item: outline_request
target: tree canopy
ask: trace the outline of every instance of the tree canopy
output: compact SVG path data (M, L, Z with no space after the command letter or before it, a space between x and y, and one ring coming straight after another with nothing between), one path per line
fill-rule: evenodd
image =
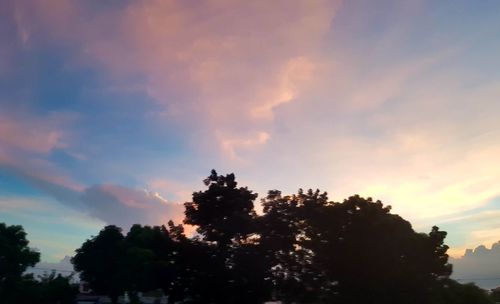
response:
M76 255L72 258L72 262L76 271L80 272L81 279L89 283L93 290L99 293L109 295L113 303L117 303L118 297L124 293L126 289L126 282L125 277L126 269L124 266L124 258L125 248L124 237L121 232L121 228L114 226L107 226L95 237L85 242L80 248L76 250Z
M30 248L26 233L22 227L17 225L9 226L0 222L0 303L9 304L31 304L35 303L44 304L51 304L55 303L64 304L72 304L77 291L77 287L70 283L71 276L66 277L52 273L36 278L31 274L25 274L26 269L35 265L40 259L40 253Z
M256 215L254 208L254 201L258 195L244 187L238 188L234 174L222 175L217 175L216 171L212 170L211 175L204 180L204 184L209 188L206 190L193 193L193 201L185 203L185 218L184 223L197 226L197 232L203 236L203 240L210 242L214 242L221 247L229 245L232 242L239 242L245 240L248 235L252 233L252 225Z
M84 243L73 259L74 266L95 291L107 294L114 300L126 290L132 295L139 291L162 289L174 303L260 303L273 300L285 303L461 303L458 298L467 298L468 303L491 303L487 295L474 285L462 285L449 278L452 268L448 262L447 247L444 242L447 233L434 226L429 233L416 233L408 221L391 212L391 206L384 206L382 202L356 195L341 202L329 201L327 193L316 190L300 191L292 195L284 195L278 190L271 190L262 201L262 214L257 214L253 206L258 195L245 187L238 187L234 174L218 175L214 169L204 183L207 189L193 193L193 201L185 203L185 224L196 226L197 234L187 237L182 226L169 222L167 226L133 226L125 236L116 226L107 226L96 236Z
M40 261L40 253L32 249L28 246L29 242L26 238L26 234L22 227L16 225L8 226L4 223L0 223L0 296L5 303L18 303L15 298L19 294L20 287L25 281L23 274L28 267L33 266Z
M28 266L33 266L40 261L40 253L28 247L29 242L26 238L26 234L22 227L23 226L9 226L1 222L0 224L0 288L6 286L21 276Z

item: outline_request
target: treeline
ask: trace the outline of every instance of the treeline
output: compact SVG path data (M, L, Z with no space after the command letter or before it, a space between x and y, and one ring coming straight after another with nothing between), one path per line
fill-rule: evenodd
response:
M95 291L109 296L114 301L127 290L133 300L138 291L161 289L168 296L171 303L262 303L266 301L280 301L284 303L454 303L492 303L481 289L473 285L462 285L448 278L452 271L444 241L446 233L433 226L429 234L416 233L409 222L390 212L390 206L354 195L341 203L329 201L326 193L299 190L296 195L285 195L274 189L262 200L263 214L258 216L253 207L258 195L245 187L238 187L234 174L220 175L213 171L204 182L208 189L193 194L192 202L185 203L185 224L197 227L194 237L187 237L182 226L169 222L167 226L133 226L125 236L117 226L107 226L95 237L85 242L77 251L72 261L76 269Z
M125 235L117 226L107 226L96 236L83 243L72 259L75 269L96 293L108 295L115 304L118 297L127 292L132 301L138 301L137 293L143 291L162 290L169 298L169 303L263 303L267 301L280 301L284 303L329 303L362 304L373 303L440 304L493 303L484 291L472 284L462 285L451 279L452 266L448 262L447 247L444 242L447 233L434 226L428 234L415 232L409 222L390 212L391 208L371 199L353 196L341 202L333 202L319 190L300 191L293 195L285 195L274 189L262 200L262 214L257 214L253 206L258 196L247 188L238 186L234 174L220 175L213 171L204 182L207 189L193 193L192 202L185 203L185 224L196 227L196 234L187 237L182 224L170 222L163 226L148 226L134 225ZM0 267L0 291L5 290L4 274ZM0 266L4 256L0 249Z

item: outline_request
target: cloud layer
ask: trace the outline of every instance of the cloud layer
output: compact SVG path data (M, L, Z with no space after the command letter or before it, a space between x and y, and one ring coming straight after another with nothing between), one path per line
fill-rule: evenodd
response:
M474 249L468 249L463 257L458 259L452 259L451 261L454 267L453 277L461 282L474 282L484 289L492 289L500 286L500 279L498 275L500 272L500 241L498 241L489 248L483 245L479 246Z
M340 1L295 1L292 5L287 1L257 2L207 1L202 4L174 1L157 1L131 2L123 6L100 10L97 14L87 14L93 5L61 0L56 4L20 5L15 9L18 13L18 30L20 37L31 36L24 33L37 30L37 25L53 34L58 39L68 41L84 51L75 58L85 63L104 67L107 75L116 86L127 90L134 88L145 92L163 107L163 119L184 120L189 119L189 125L208 129L208 135L219 141L219 148L233 158L237 150L263 144L264 140L254 140L267 133L276 108L298 98L304 89L312 82L320 64L317 51L323 37L329 30Z
M175 202L169 202L158 193L146 190L142 190L121 186L109 184L96 185L85 188L81 190L75 190L56 183L20 172L11 171L11 174L16 174L36 188L50 196L55 198L60 203L66 206L77 210L102 221L107 224L113 224L121 227L126 231L134 224L141 224L160 225L165 224L171 219L177 222L181 222L183 215L183 205Z

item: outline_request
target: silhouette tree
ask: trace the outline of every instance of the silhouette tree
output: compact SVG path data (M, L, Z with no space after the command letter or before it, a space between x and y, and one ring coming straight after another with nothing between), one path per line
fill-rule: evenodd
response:
M124 237L121 232L121 228L111 225L101 230L97 236L84 242L80 248L76 250L76 254L71 260L76 271L80 272L80 276L82 280L86 281L95 292L109 296L113 304L117 303L118 297L124 293L127 287L127 280L126 269L124 269L125 247Z
M193 193L193 201L185 203L185 224L195 225L200 236L200 240L194 240L191 244L190 253L200 255L199 248L204 248L204 252L210 254L204 256L202 264L197 264L194 268L203 283L193 282L200 295L193 297L207 303L261 303L270 295L270 281L269 272L258 246L256 231L257 216L254 207L254 201L258 195L245 187L238 187L234 174L218 175L216 171L212 170L211 175L204 180L207 190Z
M9 304L31 304L35 303L40 304L52 304L56 303L61 304L72 304L78 291L78 285L71 283L72 275L68 276L62 276L61 274L57 274L53 271L52 273L43 275L35 278L32 274L23 275L8 291L7 295L3 294L0 299L0 303Z
M184 233L184 228L180 225L176 225L170 220L167 226L147 226L133 225L125 238L125 246L126 250L123 267L126 271L127 281L127 288L132 298L136 297L136 291L148 291L162 289L165 293L169 295L170 299L178 301L186 297L190 288L185 283L185 278L195 274L188 273L190 266L188 262L185 258L188 254L186 248L190 244Z
M328 219L318 216L324 215L325 209L330 204L326 193L322 193L318 190L314 191L310 190L305 192L301 189L294 195L282 196L281 192L277 190L269 191L268 196L262 202L264 214L260 218L259 232L261 245L267 257L271 259L272 278L274 286L274 298L285 303L319 303L325 296L324 274L315 268L313 262L314 253L311 248L305 246L310 238L306 235L321 235L317 225L311 225L312 221Z
M370 198L365 199L355 195L341 203L307 203L320 208L323 212L311 212L305 201L303 206L305 210L303 220L307 223L300 246L310 251L310 266L316 275L311 278L320 284L314 287L318 294L324 297L323 301L336 300L345 303L428 303L432 289L440 288L443 280L451 274L451 265L447 264L448 257L446 253L448 247L442 243L447 234L434 226L430 234L419 234L412 229L411 224L397 215L390 214L390 206L384 207L380 201L374 201Z
M253 221L256 216L253 203L258 195L244 187L238 188L234 174L218 175L216 171L212 170L211 175L204 180L204 184L209 188L206 190L193 193L193 201L185 203L185 218L184 223L197 226L197 232L202 236L204 241L216 243L220 247L228 246L232 242L240 242L245 240L253 231Z
M329 201L326 192L300 190L295 195L284 195L278 190L269 191L267 197L262 200L263 214L257 216L253 205L257 195L245 187L238 187L234 174L219 175L213 170L204 183L209 189L193 193L193 201L185 203L185 224L194 225L198 234L190 238L186 237L183 227L170 221L167 226L133 226L124 238L118 227L108 225L98 236L86 241L73 259L74 266L95 291L110 295L113 301L127 289L133 298L138 291L147 291L161 288L173 303L246 303L251 304L274 300L286 303L389 303L425 304L490 303L488 297L476 286L462 285L450 279L451 266L448 262L447 247L444 242L447 233L434 226L428 234L415 232L409 222L391 212L391 207L374 200L355 195L339 203Z
M147 291L159 288L154 276L154 269L159 268L157 254L158 248L162 247L164 239L169 237L161 232L161 227L142 226L137 224L132 226L130 230L125 237L124 242L124 255L121 266L129 296L133 302L138 300L137 295L137 291ZM167 252L169 248L162 248Z
M496 302L500 302L500 286L496 288L491 290L491 295L492 299Z
M486 292L474 284L472 283L462 284L450 279L445 281L442 289L433 290L433 304L467 304L471 303L478 304L495 304L493 297L489 296Z
M432 290L440 288L451 272L451 266L447 262L446 247L443 242L446 234L434 226L430 234L419 234L412 229L410 223L398 216L390 213L390 207L384 207L381 202L354 196L341 203L329 202L326 193L310 190L306 192L299 190L298 194L291 196L282 196L279 191L271 191L263 203L264 213L261 219L261 243L268 255L273 257L273 279L280 299L284 302L317 303L430 303Z
M36 290L39 294L39 300L30 303L47 304L51 304L55 303L62 304L70 304L74 303L75 296L78 292L78 285L71 283L72 275L68 276L63 276L60 274L56 274L54 271L49 274L45 274L38 279L34 285ZM23 291L26 292L26 289Z
M40 253L28 248L29 242L26 238L26 234L21 226L8 226L4 223L0 223L0 298L6 303L19 303L15 298L16 291L24 279L23 274L27 267L32 266L39 262L40 257Z

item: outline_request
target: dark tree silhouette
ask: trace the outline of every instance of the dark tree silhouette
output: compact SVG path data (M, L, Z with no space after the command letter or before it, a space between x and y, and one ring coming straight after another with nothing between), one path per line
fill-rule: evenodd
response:
M453 280L444 280L443 288L435 290L433 290L433 299L431 303L436 304L467 304L471 303L478 304L495 304L494 299L486 293L486 291L471 283L465 284L461 284Z
M353 196L343 202L326 205L323 213L313 213L311 218L303 218L308 224L301 246L311 251L312 266L315 273L320 274L321 286L315 287L325 294L326 299L337 299L345 303L428 303L432 289L440 288L440 280L448 278L451 272L451 266L447 263L446 246L442 243L446 234L434 227L429 235L414 232L410 223L396 215L390 214L390 207L384 207L380 201L374 201L357 196Z
M32 266L39 262L40 257L40 253L33 250L28 247L29 242L26 238L26 234L22 227L23 226L8 226L4 223L0 223L0 298L6 303L17 303L14 296L16 291L23 279L23 274L27 267Z
M272 269L275 299L288 303L319 303L325 296L328 285L322 285L325 281L323 272L316 269L313 263L313 250L305 245L313 246L308 235L321 235L317 225L311 225L311 221L324 219L319 215L323 216L329 203L326 193L322 193L318 190L305 192L301 189L296 195L282 196L280 191L274 190L269 192L267 197L262 201L264 214L259 219L261 223L259 232L261 236L261 245L267 256L271 258L270 264Z
M297 195L289 196L282 196L281 192L277 190L272 190L268 192L267 197L261 201L263 208L263 215L258 218L258 223L260 239L260 246L261 252L267 259L267 266L270 270L274 294L274 298L286 302L304 302L310 293L310 289L305 286L303 280L304 272L306 268L304 264L307 260L304 256L305 252L299 247L299 236L303 230L304 223L299 219L299 211L300 199Z
M446 233L434 227L430 234L419 234L412 229L410 223L396 215L390 214L390 207L384 207L381 202L354 196L341 203L329 202L326 193L310 190L306 192L300 190L297 195L283 197L276 191L270 193L264 202L264 211L261 235L262 243L273 254L276 270L274 278L283 301L288 302L298 301L302 303L328 303L336 301L342 303L429 303L432 290L442 286L442 281L447 278L451 272L451 267L447 262L446 247L443 243Z
M491 290L491 296L494 301L499 302L500 302L500 286L496 288Z
M47 304L51 304L55 303L62 304L70 304L74 303L75 296L78 292L78 285L71 283L72 275L68 276L63 276L60 274L56 274L54 270L52 273L43 275L37 280L35 285L35 289L38 293L38 300L30 303ZM23 290L26 292L26 289Z
M120 228L110 225L101 230L97 236L84 242L80 248L76 250L76 255L72 258L72 262L76 271L80 272L80 276L82 280L86 281L93 290L98 293L108 295L113 303L117 303L118 297L124 293L127 287L127 280L126 269L123 268L125 253L125 242Z
M203 296L195 296L203 303L261 303L269 297L271 282L268 268L258 246L256 231L257 216L254 207L254 201L258 195L245 187L238 187L234 174L218 175L216 171L212 170L211 175L203 182L209 189L193 193L193 201L185 204L185 224L196 225L201 238L191 243L196 247L202 246L210 255L205 257L206 265L200 264L196 265L197 272L202 281L203 288L197 288ZM201 286L199 282L194 282L193 286ZM199 250L191 248L195 254Z
M216 171L212 170L211 175L204 180L205 185L209 188L206 190L193 193L193 201L185 203L185 218L184 223L197 226L197 231L203 238L206 242L214 242L220 247L228 246L232 242L240 242L245 240L253 231L253 221L256 216L253 203L258 195L244 187L238 188L234 174L222 175L217 175Z
M255 304L275 299L284 303L381 303L432 304L491 303L482 290L472 285L462 285L450 279L451 266L448 262L447 247L444 242L447 233L434 226L429 234L415 232L409 222L391 212L391 208L371 199L353 196L340 203L329 201L327 193L316 190L300 191L294 195L282 195L280 191L272 189L262 201L263 215L257 215L253 205L257 195L245 187L238 187L234 174L218 175L214 169L204 182L208 189L193 193L193 201L185 203L185 224L196 226L198 234L190 238L186 237L183 226L169 222L167 226L146 226L134 225L124 238L118 227L108 226L95 237L83 244L73 259L76 268L95 291L107 294L114 300L126 290L133 298L138 291L162 289L173 303L210 304L242 303Z
M123 267L126 271L127 283L127 289L132 298L136 298L136 291L148 291L161 289L169 296L172 301L180 301L192 293L191 288L184 278L186 278L197 275L190 272L192 265L186 258L189 254L189 250L193 247L191 243L184 234L184 228L180 225L176 225L170 220L167 226L146 226L134 225L125 238L126 250Z
M147 291L156 289L160 287L156 280L156 269L161 269L162 264L158 263L159 259L158 253L166 253L170 252L168 244L169 240L168 233L160 227L141 226L137 224L132 226L130 230L127 234L124 241L125 245L124 248L125 252L121 267L123 268L124 278L126 282L126 288L132 301L137 301L137 291Z

